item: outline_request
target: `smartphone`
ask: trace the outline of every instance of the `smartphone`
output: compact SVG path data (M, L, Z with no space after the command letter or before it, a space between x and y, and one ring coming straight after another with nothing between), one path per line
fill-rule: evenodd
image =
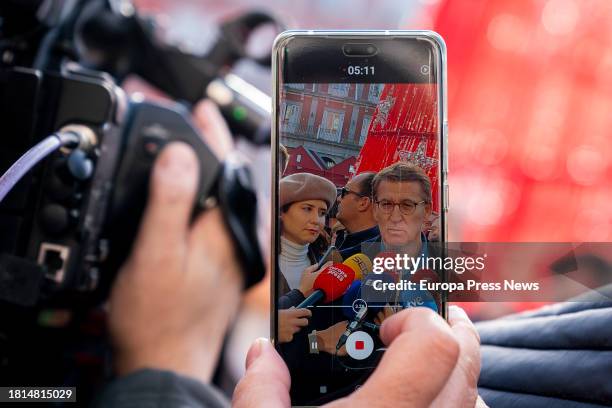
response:
M385 259L400 259L404 256L427 259L435 256L446 240L448 199L447 168L446 55L444 40L432 31L287 31L277 37L273 51L273 124L272 243L271 338L290 370L292 405L297 406L320 405L348 395L365 382L386 351L377 331L388 316L382 307L389 304L393 313L409 307L429 307L446 318L444 294L402 289L400 283L420 276L430 280L444 279L442 272L413 268L401 263L386 264ZM332 241L343 258L314 277L302 272L330 251ZM300 306L311 311L307 325L297 325L284 310Z
M340 253L337 248L333 245L330 245L329 247L317 263L318 266L321 266L330 261L334 262L335 263L340 263L344 260L343 259Z

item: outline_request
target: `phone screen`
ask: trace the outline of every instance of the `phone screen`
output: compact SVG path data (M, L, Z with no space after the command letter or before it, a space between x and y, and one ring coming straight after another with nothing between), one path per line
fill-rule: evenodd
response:
M363 384L384 354L385 346L379 338L380 325L390 316L407 307L428 307L444 315L444 305L439 294L400 284L421 279L440 280L438 272L419 267L414 261L432 256L435 244L444 240L446 167L442 153L446 147L443 138L443 52L437 42L420 36L314 35L292 35L279 42L276 50L275 149L274 268L273 289L274 305L273 336L277 349L287 364L292 378L291 395L293 405L318 405L345 396ZM327 263L317 263L329 250L334 245L340 256Z

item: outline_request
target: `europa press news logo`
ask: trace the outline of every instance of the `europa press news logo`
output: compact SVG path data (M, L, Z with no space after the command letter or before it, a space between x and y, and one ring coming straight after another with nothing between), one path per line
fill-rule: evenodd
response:
M336 278L338 281L342 282L346 279L348 278L348 274L346 272L339 268L335 266L331 266L328 270L328 274L329 274Z

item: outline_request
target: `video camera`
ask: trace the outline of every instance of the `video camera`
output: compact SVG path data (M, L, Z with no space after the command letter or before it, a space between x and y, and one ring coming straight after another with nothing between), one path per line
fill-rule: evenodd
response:
M216 43L206 56L191 55L156 38L153 23L138 16L130 2L121 0L87 0L73 2L53 1L9 1L2 5L2 30L0 78L0 115L3 128L0 155L0 172L4 173L28 148L42 149L48 135L71 136L88 143L72 143L53 150L43 162L25 174L0 204L0 304L12 307L54 306L75 307L99 304L107 295L115 273L128 255L146 202L150 169L159 151L170 141L184 141L195 150L200 162L200 183L193 215L219 204L235 246L236 254L243 268L245 288L255 284L264 276L265 268L256 235L256 197L246 165L235 159L220 163L204 143L190 120L189 105L207 96L219 105L233 132L259 144L269 141L269 111L264 94L228 73L227 67L245 55L241 38L258 25L274 21L262 13L249 14L223 25ZM130 74L139 75L181 103L158 103L130 100L118 85Z

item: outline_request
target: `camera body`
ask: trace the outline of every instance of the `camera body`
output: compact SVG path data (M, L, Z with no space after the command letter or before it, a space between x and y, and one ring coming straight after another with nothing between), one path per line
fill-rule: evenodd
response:
M264 18L256 15L253 23L238 20L207 56L188 55L162 43L137 14L127 15L113 8L119 3L101 0L26 2L11 0L0 4L0 39L0 124L0 175L10 168L24 153L55 132L68 126L86 130L95 140L92 148L59 149L29 170L0 202L0 383L13 385L60 384L78 387L80 401L89 401L112 372L104 302L119 269L129 254L147 201L150 170L157 155L169 141L182 141L193 147L200 164L199 185L192 216L218 204L242 269L245 289L260 281L266 272L256 233L256 196L248 167L233 154L221 164L210 151L191 122L189 108L179 103L151 103L128 98L120 87L127 74L136 74L178 101L192 104L206 95L206 84L222 82L220 89L227 93L225 70L240 53L234 52L244 44L236 40L236 47L227 49L227 41ZM231 128L254 143L265 144L270 132L255 138L262 122L269 122L269 116L251 108L252 102L239 88L226 106L216 101ZM129 59L113 59L126 43L133 46L123 56ZM87 56L107 56L109 60L89 60L80 51L87 45ZM233 115L237 109L253 113L238 121ZM109 54L101 53L100 44L108 46ZM86 42L94 36L100 43ZM86 26L86 21L104 23Z
M150 171L157 155L166 143L180 141L187 143L195 150L200 162L199 188L194 205L194 215L214 202L221 202L224 216L237 248L237 255L244 266L250 265L244 281L247 287L261 279L264 269L255 234L255 208L233 208L245 201L252 203L255 197L250 185L248 170L240 165L226 170L207 147L189 119L189 112L180 105L130 101L106 73L86 70L76 65L60 73L47 73L27 68L13 68L2 73L3 105L0 109L2 120L8 126L2 154L2 171L27 148L66 125L82 125L94 131L97 144L90 150L56 151L19 183L0 205L0 226L2 231L0 243L0 301L27 307L39 304L72 308L99 304L107 295L115 274L129 253L146 203Z
M60 149L23 178L0 205L0 224L3 232L0 244L1 264L4 285L0 294L2 300L18 305L29 306L64 295L72 289L97 286L94 267L80 265L83 259L92 259L92 242L100 238L101 226L99 217L103 215L103 207L110 193L96 200L91 199L92 173L75 178L68 168L68 154ZM2 72L3 103L0 109L2 120L8 127L4 143L2 172L27 149L66 124L82 124L93 130L99 142L97 148L87 153L85 158L99 179L104 172L110 178L113 171L105 160L108 150L119 144L120 132L120 100L124 97L103 74L45 73L33 69L16 67ZM91 218L91 214L98 214L95 222Z

